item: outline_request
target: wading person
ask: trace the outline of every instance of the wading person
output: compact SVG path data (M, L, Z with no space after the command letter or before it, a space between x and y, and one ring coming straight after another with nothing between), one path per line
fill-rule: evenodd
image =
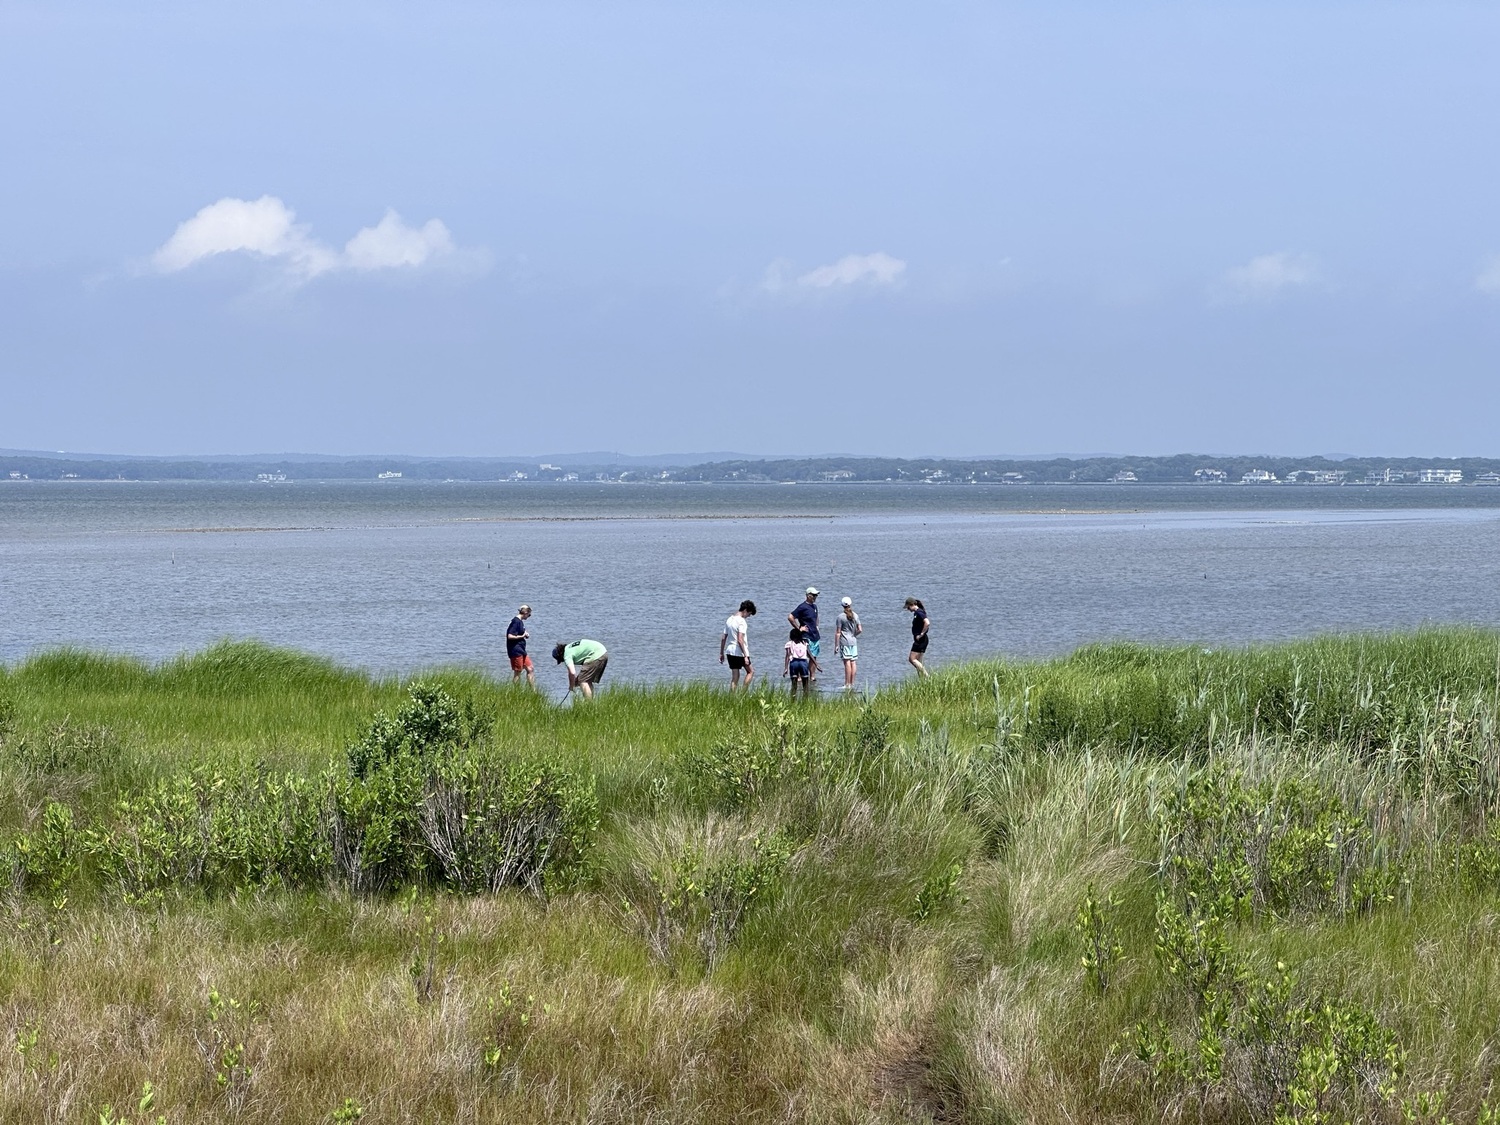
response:
M748 618L756 615L756 607L753 601L745 600L740 603L737 611L727 619L721 637L719 662L728 663L731 677L731 693L738 687L741 670L744 674L744 684L747 691L754 674L748 644Z
M912 631L912 642L908 660L917 672L920 678L929 675L922 661L922 655L926 653L928 646L930 619L920 599L908 596L903 607L913 614L911 625Z
M513 674L513 683L518 683L524 673L530 686L535 686L533 663L526 650L529 633L526 623L531 615L531 606L522 604L508 626L506 639L508 656Z
M818 626L818 609L816 603L819 591L810 585L805 592L805 600L793 609L787 616L788 624L801 629L805 636L810 667L810 679L815 680L819 671L820 637Z
M795 700L800 682L804 700L807 698L809 674L809 661L805 635L800 628L793 626L790 631L789 639L784 646L784 654L783 677L790 677L791 687L791 698Z
M553 647L552 654L556 663L566 664L569 692L578 687L586 699L592 699L594 686L599 684L606 669L608 657L606 647L597 641L584 638L568 644L559 643Z
M854 610L851 597L843 597L841 604L841 612L835 620L835 644L844 666L845 675L844 684L844 691L848 692L853 690L855 681L858 652L857 639L862 631L862 626Z

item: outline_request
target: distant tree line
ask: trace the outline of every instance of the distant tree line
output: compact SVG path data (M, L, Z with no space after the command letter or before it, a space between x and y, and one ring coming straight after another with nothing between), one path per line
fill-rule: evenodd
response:
M398 474L402 480L495 481L524 475L527 481L564 479L699 482L918 482L992 484L1055 483L1103 483L1129 473L1140 483L1193 483L1207 474L1222 474L1230 482L1239 482L1247 473L1262 471L1285 481L1291 473L1342 472L1349 483L1362 483L1370 473L1415 476L1426 469L1458 469L1467 483L1484 473L1500 473L1500 458L1355 457L1337 461L1322 457L1176 455L1033 459L984 459L844 457L718 461L688 467L654 468L631 465L557 463L540 467L536 462L511 459L349 459L228 461L152 458L90 459L14 454L0 456L0 483L16 477L28 479L253 481L263 476L291 480L375 480L383 474Z

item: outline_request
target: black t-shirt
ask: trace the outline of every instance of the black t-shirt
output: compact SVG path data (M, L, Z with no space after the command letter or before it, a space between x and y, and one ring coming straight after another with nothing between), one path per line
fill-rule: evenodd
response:
M928 616L924 609L913 609L912 628L912 634L914 640L923 635L928 626Z
M508 657L524 656L527 652L525 638L512 640L510 634L522 634L527 631L525 623L518 615L512 619L507 630L507 653Z
M792 615L807 634L808 641L820 641L820 635L818 627L818 610L816 604L805 600L792 610Z

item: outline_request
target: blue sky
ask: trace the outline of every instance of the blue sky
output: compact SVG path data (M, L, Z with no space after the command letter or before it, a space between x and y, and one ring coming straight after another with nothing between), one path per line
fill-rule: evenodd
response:
M171 454L297 451L483 455L552 451L952 454L1120 451L1500 455L1500 65L1500 5L1439 3L533 4L0 3L0 392L0 447Z

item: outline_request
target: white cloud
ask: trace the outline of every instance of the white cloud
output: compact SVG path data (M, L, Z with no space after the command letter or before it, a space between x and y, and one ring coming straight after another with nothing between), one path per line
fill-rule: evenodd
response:
M1281 251L1255 257L1245 264L1229 270L1223 277L1223 284L1230 296L1243 301L1269 299L1287 290L1305 287L1316 283L1320 278L1316 260L1311 255L1288 251Z
M760 289L764 292L785 297L801 296L811 298L814 294L845 290L893 288L899 284L907 263L883 252L862 255L856 254L847 255L835 262L801 273L790 259L777 259L768 265L762 277Z
M1500 297L1500 256L1491 259L1485 268L1475 279L1475 285L1480 291L1492 296Z
M482 255L458 250L446 225L436 218L419 227L408 226L394 210L388 210L377 225L359 230L340 251L313 238L307 225L295 223L295 213L276 197L265 196L253 201L227 197L207 206L182 223L152 257L152 265L162 273L178 272L221 253L246 253L278 263L288 278L301 282L325 273L341 270L370 271L430 266L446 259L472 263L482 259Z
M796 278L797 286L815 289L829 289L853 285L888 286L896 284L907 263L882 252L863 255L850 254L829 265L820 266Z
M421 266L433 258L455 252L455 247L448 228L438 219L430 220L420 228L408 227L396 212L388 209L378 226L362 228L345 246L344 258L349 267L362 270L372 270L405 266Z

